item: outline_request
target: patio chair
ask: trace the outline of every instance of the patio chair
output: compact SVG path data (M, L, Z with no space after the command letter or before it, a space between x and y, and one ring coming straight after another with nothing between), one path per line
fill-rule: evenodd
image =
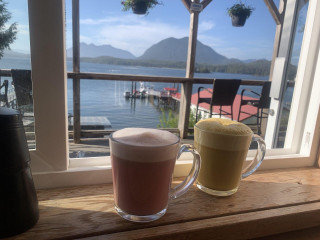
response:
M233 103L238 90L241 83L241 80L237 79L232 79L230 80L215 80L213 84L213 88L212 91L207 89L208 88L200 87L198 89L198 99L196 111L196 123L198 120L198 114L199 106L201 103L205 103L210 104L210 106L209 111L203 111L209 113L210 117L214 115L219 115L221 119L222 114L223 115L227 115L231 116L232 121L233 119ZM212 96L210 98L206 97L201 97L200 94L202 89L209 92ZM214 113L213 111L213 107L216 106L220 106L219 111L219 113ZM230 106L230 112L225 110L226 109L222 109L223 106Z
M271 82L269 81L264 82L264 83L260 94L250 89L243 89L241 93L240 107L239 108L238 121L240 121L240 114L242 113L246 114L250 116L256 117L257 123L256 123L258 130L258 135L262 134L261 133L261 129L262 119L268 118L268 113L263 111L265 110L263 109L269 109L270 105L271 99L269 95L270 94ZM253 106L257 108L257 110L256 114L252 114L242 110L242 106L245 106L243 105L248 105ZM249 100L245 99L244 94L247 92L249 92L258 97L260 97L256 100L249 99L251 100Z
M8 88L9 84L8 80L4 80L3 84L0 87L0 91L3 87L4 88L4 92L2 95L0 92L0 102L4 102L6 107L9 107L8 96Z
M29 70L21 70L11 69L13 84L16 96L16 103L17 109L18 109L23 112L32 112L33 110L32 86L31 75L31 71Z

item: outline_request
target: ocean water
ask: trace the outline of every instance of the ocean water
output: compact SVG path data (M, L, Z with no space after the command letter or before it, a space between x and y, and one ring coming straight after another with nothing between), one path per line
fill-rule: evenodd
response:
M107 117L111 124L113 129L118 129L126 127L150 127L155 128L160 122L159 120L162 113L160 108L164 106L159 105L157 101L153 102L147 99L126 99L123 95L124 91L131 90L132 82L127 81L81 80L80 87L81 94L80 96L81 116L100 116ZM146 67L123 66L89 63L82 62L80 68L82 72L122 74L161 76L185 77L185 69L152 68ZM213 73L204 74L196 73L195 76L201 78L249 79L256 80L267 80L269 76L255 76L239 74ZM0 60L0 69L31 69L30 59L11 58L4 58ZM68 79L67 85L68 107L68 111L72 116L73 110L72 79ZM147 87L152 87L156 90L161 90L165 87L174 87L174 83L149 83L147 82L143 84ZM192 91L195 93L199 86L212 87L211 85L203 85L195 84ZM67 70L72 72L72 62L67 60ZM259 92L262 87L250 87L251 89ZM244 88L248 88L248 86L240 86L239 93ZM137 82L136 89L140 88L139 82ZM165 113L168 113L168 109L164 108ZM178 109L174 112L177 114Z

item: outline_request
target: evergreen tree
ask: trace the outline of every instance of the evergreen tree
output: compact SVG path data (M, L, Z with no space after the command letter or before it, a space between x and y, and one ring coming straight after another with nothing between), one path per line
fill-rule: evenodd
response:
M17 24L15 23L11 24L7 29L5 24L11 19L11 14L8 12L6 7L7 3L2 0L0 0L0 60L3 56L4 50L6 49L10 49L10 44L12 44L16 38L17 30Z

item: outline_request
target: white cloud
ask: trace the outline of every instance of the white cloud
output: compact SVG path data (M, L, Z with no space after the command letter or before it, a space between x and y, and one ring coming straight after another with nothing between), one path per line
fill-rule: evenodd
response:
M198 29L199 33L201 33L211 30L215 27L215 23L211 21L203 21L199 23Z
M25 35L29 36L29 25L19 24L17 24L18 35Z
M129 51L137 56L141 56L144 52L147 49L154 44L166 38L172 37L179 38L185 37L189 35L189 25L185 24L184 26L176 25L173 23L167 23L160 21L148 20L142 16L130 15L115 16L98 19L91 19L89 18L80 20L80 26L81 32L80 41L88 44L92 43L98 45L109 44L114 47ZM230 58L248 59L251 58L261 58L261 56L267 56L264 58L268 58L270 50L266 47L264 43L247 40L242 44L247 47L240 48L236 46L230 45L229 41L218 35L214 35L211 30L215 28L216 24L212 21L202 21L199 25L198 40L214 49L218 53ZM250 47L250 51L246 51L248 44ZM71 43L70 38L67 45Z
M118 17L116 16L106 18L98 19L87 18L85 19L80 19L80 24L83 25L93 25L110 24L110 23L114 24L137 23L141 22L141 18L144 16L125 15L127 16Z
M182 27L171 24L158 21L148 21L136 16L128 15L129 16L114 17L96 20L90 19L84 19L80 21L82 25L81 37L81 41L88 43L92 43L100 45L103 44L109 44L114 47L127 50L137 56L142 55L147 48L156 43L166 38L170 37L181 38L187 36L189 31L188 26ZM96 25L94 32L92 30L92 25Z

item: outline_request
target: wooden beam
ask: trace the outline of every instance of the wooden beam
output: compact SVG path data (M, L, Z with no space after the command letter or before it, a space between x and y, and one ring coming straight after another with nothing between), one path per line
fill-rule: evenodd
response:
M170 77L152 76L138 75L116 74L100 73L82 72L80 73L68 72L67 75L68 78L72 78L76 77L80 79L93 80L103 80L110 81L108 80L125 81L136 81L153 82L176 83L182 83L186 82L191 81L195 84L213 84L213 78L197 78L175 77ZM245 79L241 79L241 85L256 86L263 86L264 81L259 80ZM11 69L0 69L0 76L4 76L9 77L11 76ZM289 82L289 86L294 86L294 81ZM226 79L216 78L216 80L228 80Z
M189 37L188 52L186 70L186 78L193 79L194 75L195 62L196 48L197 38L198 26L199 16L200 12L192 12L190 6L192 1L188 0L181 0L187 9L190 13L190 24ZM190 113L191 99L192 93L193 81L191 82L184 82L181 87L180 111L179 116L179 122L180 138L186 138L188 133L189 117ZM202 0L203 8L204 8L213 0ZM194 0L195 3L200 3L200 0Z
M72 15L73 37L73 70L76 74L80 72L80 36L79 13L79 0L73 0L72 3ZM74 120L73 124L74 128L74 142L76 143L80 143L81 126L80 119L80 79L74 76L73 81L73 114Z
M74 130L73 128L74 134L74 143L79 143L81 142L80 137L81 133L81 129L80 116L81 116L80 111L80 79L76 78L74 78L73 81L73 120Z
M190 7L191 3L191 1L189 0L181 0L184 5L189 12L191 13Z
M80 15L79 10L79 0L72 0L72 30L73 44L73 71L76 72L80 72L80 28L79 19Z
M182 84L181 90L180 111L179 116L179 120L180 138L187 138L189 119L190 109L192 92L193 82L186 82ZM194 74L195 62L196 52L197 34L198 30L199 12L192 12L190 15L190 28L189 37L188 52L186 70L186 78L193 78ZM194 2L199 3L199 0L197 0Z
M268 9L271 14L277 25L281 25L283 21L283 18L276 6L273 0L264 0L265 3L268 8Z
M203 5L203 9L204 9L210 4L212 0L204 0L200 3Z

